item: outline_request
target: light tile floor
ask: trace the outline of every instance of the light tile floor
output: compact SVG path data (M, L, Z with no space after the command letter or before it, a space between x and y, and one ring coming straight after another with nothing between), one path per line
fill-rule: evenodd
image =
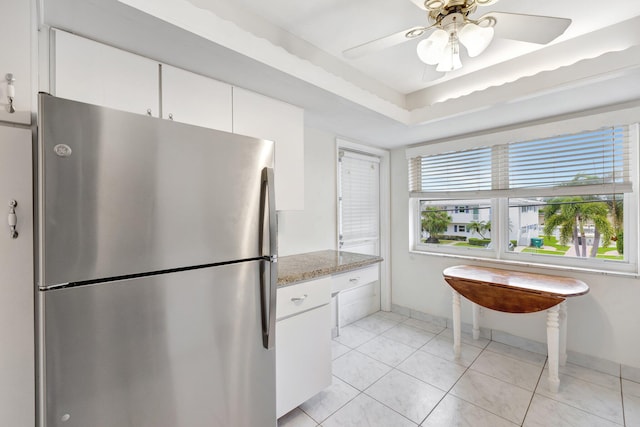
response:
M613 427L617 426L640 427L640 384L568 363L560 369L561 382L559 393L548 392L546 356L483 339L477 341L463 334L461 358L454 359L451 329L393 313L379 312L341 329L341 335L333 340L333 384L277 421L279 427L409 427L413 426L436 427L462 426L469 427Z

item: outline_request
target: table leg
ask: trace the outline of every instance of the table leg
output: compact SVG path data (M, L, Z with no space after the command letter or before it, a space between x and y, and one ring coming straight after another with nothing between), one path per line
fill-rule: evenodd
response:
M559 326L559 306L557 305L547 310L547 339L548 351L549 373L549 388L551 392L556 393L559 388L559 374L558 370L559 356L559 343L560 339Z
M566 349L567 329L567 309L566 300L559 305L559 327L560 331L559 344L559 362L560 366L565 366L567 359Z
M480 307L477 303L472 303L473 323L473 338L474 340L478 340L480 335L479 324L479 319Z
M454 345L454 349L455 357L458 358L460 357L461 349L461 299L460 295L457 291L453 290L452 292L453 298L453 327Z

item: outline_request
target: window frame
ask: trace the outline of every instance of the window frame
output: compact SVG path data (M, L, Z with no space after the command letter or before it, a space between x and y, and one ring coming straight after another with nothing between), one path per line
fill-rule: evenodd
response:
M639 227L640 210L638 204L640 190L638 186L639 180L639 128L640 106L632 108L635 115L634 120L629 120L629 145L631 182L634 190L624 195L624 207L625 261L595 258L563 257L532 253L515 253L508 250L509 242L509 198L492 195L478 196L478 200L490 200L492 210L491 214L492 228L491 236L492 242L492 249L479 249L464 247L438 247L432 244L428 245L421 242L421 218L420 206L422 200L438 200L434 198L417 197L410 194L410 245L409 250L414 253L454 257L511 264L539 266L554 269L565 269L637 276L639 272L640 239L637 239ZM410 147L407 151L407 159L414 157L416 152L420 152L425 147ZM552 129L547 125L535 127L535 133L541 139L547 137L540 133L540 127L549 133ZM425 148L429 155L438 154L437 144L431 144ZM473 144L468 139L462 140L459 150L473 148ZM457 147L456 142L449 141L441 147L441 152L450 151L452 146ZM606 117L596 116L600 121L612 119L611 123L624 123L619 120L613 120L611 114L603 114ZM455 203L457 199L448 194L442 198ZM467 195L463 195L459 200L464 201L473 200ZM532 198L530 190L521 197ZM505 136L501 134L497 141L504 140ZM566 133L580 133L574 129ZM456 210L464 203L455 204ZM483 141L474 141L477 147Z

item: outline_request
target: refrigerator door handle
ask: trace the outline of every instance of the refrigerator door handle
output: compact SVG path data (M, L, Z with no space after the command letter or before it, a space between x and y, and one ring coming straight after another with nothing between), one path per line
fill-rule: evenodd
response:
M277 268L277 228L275 208L274 177L274 173L272 168L265 167L262 171L261 198L260 208L261 226L259 243L263 257L263 261L261 264L261 292L262 314L263 347L267 349L272 349L275 342L276 300L277 281L278 277ZM265 248L265 244L268 238L268 248ZM269 271L264 271L267 266Z

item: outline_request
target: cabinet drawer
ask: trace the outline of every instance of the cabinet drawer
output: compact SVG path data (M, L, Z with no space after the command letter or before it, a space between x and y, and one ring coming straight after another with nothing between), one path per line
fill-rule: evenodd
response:
M328 276L317 280L313 280L277 289L277 302L276 317L279 319L329 303L331 298L331 280Z
M376 264L363 268L332 276L332 292L336 292L370 283L379 280L379 264Z

